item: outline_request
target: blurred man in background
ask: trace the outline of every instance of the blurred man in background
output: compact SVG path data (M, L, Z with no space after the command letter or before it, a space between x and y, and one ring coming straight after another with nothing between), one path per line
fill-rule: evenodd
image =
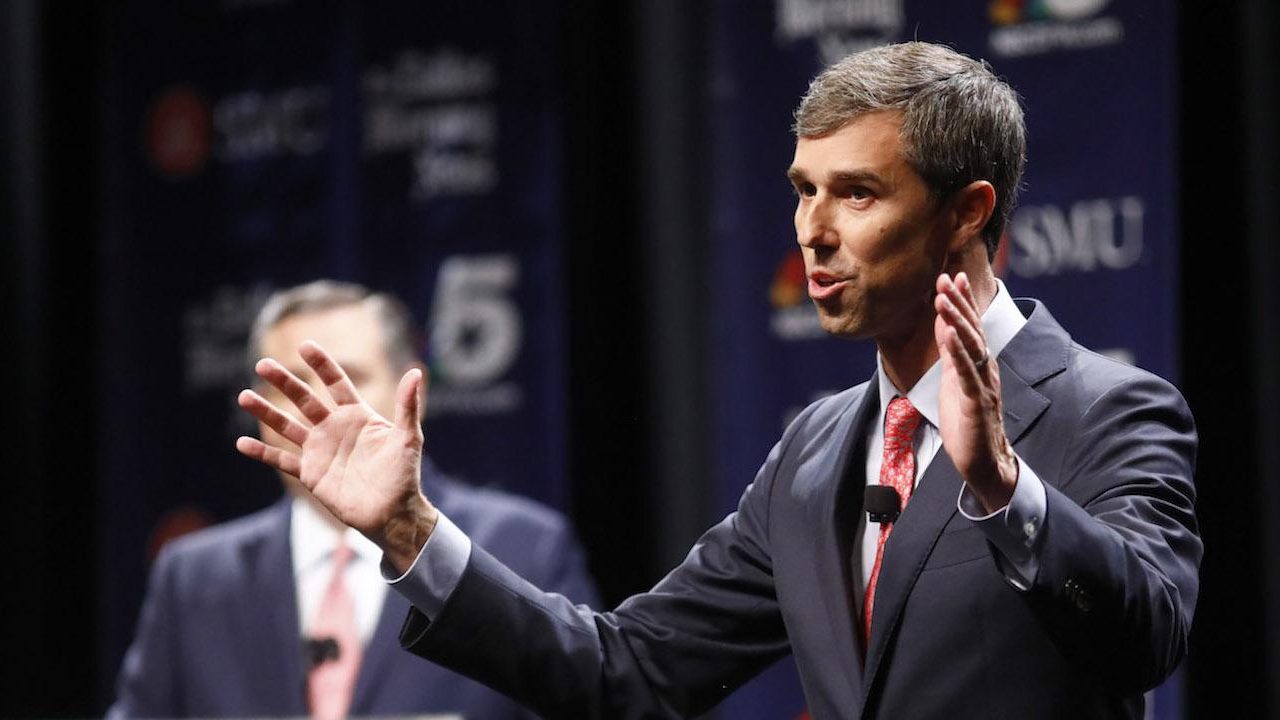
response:
M279 502L257 513L181 538L167 546L155 563L137 634L123 664L111 717L343 716L440 713L472 718L530 717L511 701L476 683L437 666L428 666L400 649L396 638L409 606L403 596L389 592L378 571L381 551L363 536L344 525L299 487L297 479L281 472L288 494ZM374 410L391 416L398 378L412 367L422 367L415 350L410 315L400 301L353 284L319 281L275 293L265 304L251 330L249 358L272 357L310 382L318 382L294 350L304 339L315 339L331 350ZM502 492L469 487L444 476L424 456L421 480L427 492L475 541L541 587L556 590L581 603L595 603L595 592L566 518L547 508ZM293 444L263 424L262 439L273 447L298 450ZM269 398L279 392L264 383L259 388Z

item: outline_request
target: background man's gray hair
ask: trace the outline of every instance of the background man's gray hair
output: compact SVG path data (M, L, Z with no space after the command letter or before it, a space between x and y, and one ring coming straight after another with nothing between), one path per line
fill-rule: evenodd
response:
M359 284L329 280L318 280L306 284L279 290L270 295L257 315L250 331L247 349L250 366L262 357L262 341L266 333L290 317L357 305L366 305L372 308L380 324L388 360L394 372L401 372L420 358L411 314L402 302L387 293L376 293Z
M975 180L991 181L997 195L994 213L982 232L989 258L993 258L1016 199L1025 162L1025 123L1016 91L994 74L988 65L943 46L920 42L907 42L854 53L826 69L813 80L794 114L793 130L798 138L822 136L836 130L865 113L884 110L903 112L901 136L905 160L920 174L936 200L941 200Z

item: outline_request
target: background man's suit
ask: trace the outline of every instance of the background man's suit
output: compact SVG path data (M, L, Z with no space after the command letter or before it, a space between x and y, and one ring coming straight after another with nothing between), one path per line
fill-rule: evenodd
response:
M306 716L305 676L289 544L290 497L271 507L220 526L178 539L165 548L156 562L138 632L120 674L117 703L108 715L138 717L181 717ZM564 518L543 506L508 494L469 487L447 479L424 462L424 483L441 508L480 545L523 575L583 603L595 602L595 593L584 567L582 554ZM409 606L401 595L388 591L376 629L365 650L350 715L453 713L476 719L530 717L507 698L440 667L425 663L401 650L395 640Z
M1037 543L1038 572L1028 593L1009 585L983 532L956 510L962 480L943 448L927 469L886 545L873 624L863 664L857 626L859 603L851 591L856 528L862 501L864 438L878 406L876 383L866 383L811 405L790 425L743 496L737 511L703 536L684 562L649 593L630 598L613 613L593 615L527 585L480 548L473 549L465 574L437 617L430 621L413 609L400 639L409 649L502 689L552 717L618 717L691 716L713 705L740 683L788 651L794 652L814 718L1030 718L1141 717L1141 692L1161 679L1184 654L1196 595L1202 546L1196 531L1192 474L1196 440L1191 416L1178 392L1165 381L1078 347L1038 302L1018 302L1028 322L999 355L1005 429L1019 457L1045 482L1048 510ZM515 637L522 651L499 654L483 648ZM414 584L402 588L413 600Z

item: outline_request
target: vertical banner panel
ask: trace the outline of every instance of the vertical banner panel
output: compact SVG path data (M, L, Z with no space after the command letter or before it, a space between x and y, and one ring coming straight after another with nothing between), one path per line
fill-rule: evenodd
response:
M149 561L164 539L257 509L281 494L275 475L234 453L233 438L257 429L235 406L235 392L249 380L243 349L249 322L270 290L322 277L357 281L401 296L415 315L432 375L426 448L443 471L564 506L566 440L560 196L560 119L556 84L553 9L549 3L427 7L411 2L198 2L177 4L131 0L111 16L112 62L102 103L104 160L98 343L102 393L96 409L102 436L99 472L102 659L104 694L132 633Z
M711 51L712 239L718 272L712 274L713 460L716 510L728 513L787 422L812 400L867 379L875 369L873 345L825 337L806 293L804 272L792 229L793 199L784 174L792 156L791 113L810 80L822 67L855 50L910 38L944 43L987 61L1023 95L1029 131L1029 158L1022 194L996 264L1012 295L1040 297L1080 343L1177 381L1177 259L1173 7L1153 0L991 1L967 3L934 3L905 0L718 0L714 6ZM795 718L803 713L803 699L789 661L732 696L720 709L725 718ZM1149 697L1148 712L1159 718L1182 717L1178 676Z

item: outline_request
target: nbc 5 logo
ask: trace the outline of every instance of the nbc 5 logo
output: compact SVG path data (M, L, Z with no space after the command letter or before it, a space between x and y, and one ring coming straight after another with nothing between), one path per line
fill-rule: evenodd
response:
M449 257L440 266L431 313L430 346L433 370L443 382L456 386L477 386L495 381L507 371L518 357L522 342L523 328L522 318L512 296L519 280L519 264L516 258L507 254Z

